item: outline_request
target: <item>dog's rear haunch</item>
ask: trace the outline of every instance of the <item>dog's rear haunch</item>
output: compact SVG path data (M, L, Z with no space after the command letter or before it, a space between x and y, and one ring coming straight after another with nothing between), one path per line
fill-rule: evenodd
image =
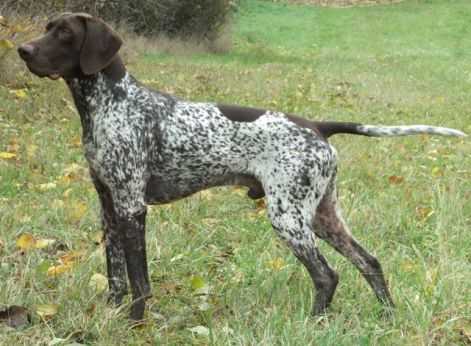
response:
M143 319L145 301L151 294L146 258L145 231L146 205L170 202L209 187L235 184L249 186L248 197L259 198L266 195L269 218L278 236L286 243L310 274L315 287L313 314L323 313L332 300L339 277L318 249L315 237L323 239L353 263L361 272L381 302L392 308L393 303L379 262L354 239L341 216L335 186L337 152L327 141L329 136L340 133L374 136L393 136L423 133L454 136L465 136L461 131L429 126L374 126L351 123L315 122L279 112L210 103L193 103L144 87L127 72L118 54L122 40L105 22L85 14L66 13L48 23L44 35L19 47L18 52L32 73L40 77L63 78L69 87L80 115L83 128L83 143L90 170L101 204L106 248L107 268L111 301L119 305L127 291L127 272L132 294L131 319Z

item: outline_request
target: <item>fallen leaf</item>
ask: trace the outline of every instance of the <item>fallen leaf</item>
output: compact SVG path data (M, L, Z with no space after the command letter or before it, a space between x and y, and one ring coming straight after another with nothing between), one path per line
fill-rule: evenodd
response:
M65 190L63 194L64 198L68 198L72 192L73 191L70 187L69 189Z
M23 250L27 250L33 248L35 244L35 240L31 234L26 233L21 235L20 236L16 242L17 247Z
M3 159L11 159L16 158L16 154L15 153L5 152L0 152L0 158Z
M209 201L213 199L214 195L212 191L208 189L209 190L204 190L200 192L200 194L201 198L205 199Z
M67 183L69 183L73 181L79 180L82 175L83 175L84 169L83 167L75 163L72 163L72 164L66 167L63 172L62 182Z
M209 287L208 285L201 276L194 276L191 280L191 287L195 295L208 295L209 293Z
M80 148L82 146L81 137L79 136L77 136L72 139L71 144L73 147Z
M14 48L14 44L9 40L5 39L1 39L3 40L0 40L0 48L6 49L10 49Z
M72 264L76 262L82 258L85 254L85 252L83 251L72 251L63 255L59 258L62 263L65 264Z
M388 178L389 183L392 184L397 185L403 183L405 179L403 176L402 176L393 175Z
M258 211L265 210L266 208L266 202L264 198L260 198L262 199L259 199L255 201L256 209Z
M276 258L267 262L267 266L273 270L275 271L279 271L285 267L285 263L283 259L284 258L277 257L279 258Z
M18 328L23 326L29 323L31 319L29 312L26 308L19 306L14 305L0 311L0 321L13 328Z
M87 211L88 209L88 205L82 202L77 202L68 207L68 214L69 218L72 222L76 222L80 221Z
M18 99L22 99L20 100L27 98L27 94L25 90L23 89L16 89L18 90L13 90L9 91Z
M420 221L426 221L435 213L433 209L429 207L425 207L418 206L415 210L417 217Z
M434 167L432 170L432 176L436 177L440 177L444 176L444 172L442 168L438 167Z
M194 334L201 336L209 336L210 331L209 330L207 327L203 326L194 326L196 327L188 328L188 330Z
M49 319L56 315L58 311L58 305L56 304L43 304L41 305L37 305L36 308L36 312L41 318L45 319Z
M103 292L107 289L108 285L108 279L103 275L99 273L96 273L91 276L89 283L89 286L97 292L98 294Z
M201 276L194 276L191 280L191 287L193 291L203 288L205 285L206 287L206 284Z
M42 249L50 246L56 243L56 240L54 239L37 239L34 244L34 247L38 249Z
M52 277L54 277L69 271L72 269L73 265L70 263L66 264L61 264L52 266L47 269L47 276Z
M97 231L90 235L90 239L92 240L94 244L101 244L104 240L104 236L103 231Z

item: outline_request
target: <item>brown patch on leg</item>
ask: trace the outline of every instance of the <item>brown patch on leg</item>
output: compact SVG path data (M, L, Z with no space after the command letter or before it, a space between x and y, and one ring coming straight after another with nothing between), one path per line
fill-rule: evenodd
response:
M352 236L342 217L338 206L335 188L332 181L330 188L318 206L314 220L314 226L316 235L323 239L354 264L359 270L372 288L380 302L386 305L393 307L394 305L379 261L359 244Z

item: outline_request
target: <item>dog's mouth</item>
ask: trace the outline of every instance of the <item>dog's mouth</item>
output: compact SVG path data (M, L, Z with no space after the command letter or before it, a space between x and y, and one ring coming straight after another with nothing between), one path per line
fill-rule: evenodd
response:
M47 72L39 68L31 66L33 65L27 62L26 64L31 73L41 78L47 77L48 78L52 80L56 80L62 77L61 76L58 72Z
M60 78L61 77L60 74L56 73L51 74L47 75L48 78L52 80L56 80Z

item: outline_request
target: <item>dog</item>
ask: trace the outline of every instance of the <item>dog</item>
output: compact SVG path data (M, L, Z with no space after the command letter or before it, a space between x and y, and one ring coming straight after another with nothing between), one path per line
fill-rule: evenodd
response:
M268 215L275 231L306 268L314 284L315 299L312 309L314 315L324 313L331 302L338 282L338 275L330 266L316 245L316 237L323 239L358 268L375 293L380 302L391 308L394 304L379 261L355 240L341 216L336 190L337 153L327 140L332 135L343 133L368 136L398 136L424 133L451 136L466 136L462 132L452 129L420 125L406 126L379 126L334 122L316 122L280 112L221 104L188 102L171 95L149 89L141 84L127 72L118 53L123 42L114 30L103 21L84 13L65 13L48 23L42 36L20 46L17 51L33 75L54 79L63 78L69 87L81 120L83 131L82 140L91 175L101 203L111 303L120 304L127 291L126 273L131 287L132 299L130 318L137 321L143 318L146 300L151 294L146 258L145 231L146 206L171 202L210 187L235 184L249 187L248 196L254 199L266 196Z

